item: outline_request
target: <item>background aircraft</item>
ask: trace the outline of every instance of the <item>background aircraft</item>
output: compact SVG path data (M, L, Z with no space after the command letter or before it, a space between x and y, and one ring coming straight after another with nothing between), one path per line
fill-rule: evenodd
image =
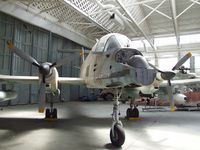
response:
M56 67L60 66L66 62L65 60L61 60L57 62L52 63L46 62L42 63L38 63L34 58L28 55L17 48L10 42L8 42L8 46L10 50L20 57L31 63L38 68L38 76L20 76L0 75L0 82L5 83L17 83L40 84L39 93L39 112L43 112L45 103L45 93L50 91L54 95L59 94L58 83L73 84L85 84L88 88L103 89L114 89L114 95L113 112L112 117L113 121L112 126L110 132L110 139L113 145L118 146L122 146L125 140L125 135L122 123L119 118L119 99L123 91L123 88L130 87L135 88L135 97L142 93L142 94L146 95L151 94L158 90L159 85L165 80L167 81L167 86L169 86L169 92L171 92L171 80L175 75L174 70L180 67L187 59L191 57L191 53L186 54L170 71L163 71L148 63L144 57L141 52L135 49L131 46L131 42L126 36L119 34L115 33L111 33L104 36L95 44L85 60L82 65L80 71L80 78L66 77L59 77ZM46 109L46 118L50 117L53 118L57 117L57 110L51 104L51 109ZM137 108L129 110L135 112L139 112Z

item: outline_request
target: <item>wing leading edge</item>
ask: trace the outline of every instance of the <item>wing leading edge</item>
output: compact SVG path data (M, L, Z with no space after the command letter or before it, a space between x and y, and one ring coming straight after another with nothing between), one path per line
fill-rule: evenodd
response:
M81 78L67 77L59 77L58 79L58 83L64 84L68 84L79 85L85 84L85 80Z
M38 84L39 82L39 77L37 76L21 76L5 75L0 75L0 83L6 83L4 84L9 83L14 84L18 83L25 84Z
M37 76L21 76L5 75L0 75L0 83L15 84L19 83L24 84L38 84L39 82L39 77ZM82 78L66 77L59 77L58 79L58 83L64 84L68 84L77 85L84 84L85 82Z
M200 83L200 78L195 78L197 79L190 79L176 80L172 80L171 82L172 86L179 85L183 85L196 84ZM168 85L167 82L168 81L163 81L165 82L162 82L160 86L162 87L166 87Z

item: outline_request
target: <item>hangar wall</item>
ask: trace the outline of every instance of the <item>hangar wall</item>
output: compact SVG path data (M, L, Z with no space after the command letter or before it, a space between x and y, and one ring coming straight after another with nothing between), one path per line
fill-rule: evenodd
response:
M1 12L0 13L0 74L23 75L37 75L37 68L33 66L29 63L15 55L11 53L8 49L6 44L7 40L12 40L17 47L21 49L35 58L40 62L44 62L46 61L53 62L63 57L68 57L68 63L58 69L60 76L69 76L78 77L80 71L73 66L80 66L80 57L78 52L72 53L72 50L77 49L81 49L82 46L77 44L74 42L40 28L26 23L10 16ZM21 85L15 85L15 89L18 94L18 98L14 100L0 104L1 105L11 105L22 104L37 103L38 85ZM80 86L64 85L60 85L61 95L58 101L61 100L66 101L73 100L77 100L81 96L86 96L90 91L86 87ZM69 52L66 51L69 50Z

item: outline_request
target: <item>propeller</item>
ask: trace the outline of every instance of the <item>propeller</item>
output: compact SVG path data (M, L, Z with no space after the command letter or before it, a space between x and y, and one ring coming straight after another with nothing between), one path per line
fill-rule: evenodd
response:
M64 59L58 60L58 61L51 64L50 67L50 68L54 67L58 67L62 66L62 65L67 63L68 59L66 58L62 58Z
M7 41L8 48L17 55L22 58L29 62L38 67L40 67L40 64L32 57L22 51L15 47L11 41Z
M161 73L161 76L163 80L167 80L168 84L167 91L168 91L168 95L170 103L170 108L171 112L175 111L174 101L173 97L173 93L171 85L171 80L174 76L175 78L176 73L173 71L179 69L181 65L185 63L192 55L189 51L187 54L180 59L172 69L172 71L163 71L159 69L150 63L149 64L150 66L156 70Z
M44 62L46 63L40 63L35 59L14 46L14 45L11 41L7 41L8 48L14 53L18 56L24 59L28 62L32 63L34 66L38 67L39 73L40 73L42 78L41 79L39 87L38 95L39 103L39 107L38 111L41 113L45 112L44 111L45 102L46 92L46 83L45 78L50 75L53 67L58 67L64 64L66 64L67 60L66 58L60 60L56 62L52 63Z
M159 69L155 66L153 64L149 63L150 66L156 70L161 73L161 76L163 80L171 80L174 76L175 78L175 74L176 75L174 71L163 71Z
M182 57L172 69L173 70L178 70L181 66L183 64L192 56L191 52L189 52L184 56Z

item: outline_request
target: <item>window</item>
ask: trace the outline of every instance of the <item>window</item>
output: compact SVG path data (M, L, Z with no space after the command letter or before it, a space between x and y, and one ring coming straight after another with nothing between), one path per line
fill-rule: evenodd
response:
M195 43L200 43L200 34L194 34L190 35L184 35L180 36L180 44L184 44Z

